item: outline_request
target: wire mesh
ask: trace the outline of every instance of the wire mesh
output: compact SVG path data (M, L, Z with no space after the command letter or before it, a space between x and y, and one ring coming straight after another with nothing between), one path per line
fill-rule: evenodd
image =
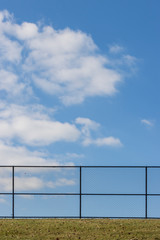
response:
M148 217L151 218L160 218L160 196L148 196Z
M5 195L0 195L0 215L1 219L3 217L12 217L12 197L11 195L7 195L3 194Z
M15 198L15 216L18 217L54 217L78 217L79 215L79 200L78 196L69 196L63 195L59 196L45 195L16 195Z
M32 167L20 167L22 168L15 167L14 176L14 183L15 193L68 193L79 193L79 169L75 168L68 168L70 167L64 168L59 167L53 168L48 168L38 167L40 168Z
M148 171L148 194L160 194L160 168L149 168Z
M116 167L74 166L0 166L0 218L87 218L137 218L160 218L160 167L140 167L120 166Z
M145 192L145 169L141 168L129 168L109 167L111 168L103 167L97 167L99 168L93 167L86 167L88 168L83 168L82 175L82 193L86 193L107 194L144 194Z
M83 205L82 216L85 217L90 217L94 218L98 217L113 218L117 217L120 218L144 218L145 216L145 197L143 196L107 196L103 195L103 196L98 195L94 196L83 196Z
M12 167L0 167L0 193L11 193L12 191Z

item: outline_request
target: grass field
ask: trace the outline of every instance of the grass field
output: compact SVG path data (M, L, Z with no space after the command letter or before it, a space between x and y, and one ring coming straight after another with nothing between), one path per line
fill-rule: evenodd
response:
M121 240L119 239L126 240L160 240L160 220L124 220L102 219L90 219L74 220L60 219L56 220L54 219L50 219L16 220L2 219L4 220L0 220L0 240L9 240L13 239L28 240L72 240L72 239L76 240L80 239L81 240Z

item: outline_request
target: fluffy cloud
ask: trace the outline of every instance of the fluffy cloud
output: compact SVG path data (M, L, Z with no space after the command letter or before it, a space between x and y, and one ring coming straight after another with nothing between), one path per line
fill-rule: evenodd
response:
M44 187L44 182L40 179L36 177L29 177L25 178L21 177L15 177L15 191L26 191L30 190L31 191L40 189ZM12 186L12 178L10 177L2 177L4 178L0 178L0 191L3 192L11 192Z
M52 189L58 187L68 186L72 186L75 185L75 181L73 179L61 178L57 178L57 180L53 181L42 180L41 178L33 176L34 177L15 177L15 191L30 191L39 190L44 188L48 188Z
M49 117L43 113L42 115L38 110L33 113L29 111L29 107L24 107L16 105L12 105L5 109L5 104L0 106L1 109L0 114L0 139L18 139L22 142L28 145L47 145L54 142L61 141L69 141L74 142L79 138L80 134L79 130L77 129L75 125L68 123L63 123L49 119Z
M47 145L54 142L61 141L69 141L73 142L77 140L79 136L79 132L74 125L67 123L63 123L55 121L40 120L34 119L24 116L20 116L16 118L9 120L8 124L6 121L0 121L0 137L3 138L16 138L20 139L20 141L29 145Z
M1 141L0 144L0 165L9 165L7 166L14 165L55 165L56 167L60 163L55 160L47 159L47 154L41 153L43 152L34 151L30 151L25 147L18 146L14 146L10 144L7 144ZM2 173L1 174L2 176Z
M96 132L100 128L100 124L88 118L84 118L80 117L76 118L75 124L67 123L69 122L64 123L53 120L49 117L50 113L54 112L40 105L22 106L14 104L7 104L3 102L0 105L0 138L4 141L11 140L15 140L21 143L34 146L44 146L56 142L62 141L71 142L75 142L79 140L86 146L92 144L99 146L106 145L111 146L115 146L120 145L120 140L112 137L93 140L91 132ZM10 150L13 154L12 147L11 146Z
M40 93L39 89L48 94L58 97L63 104L68 105L82 103L87 97L102 96L110 96L117 92L117 83L123 80L123 75L117 71L111 61L107 57L100 54L98 48L91 37L85 33L80 31L74 31L68 28L61 30L56 30L52 27L48 26L43 27L33 23L23 22L21 25L16 23L13 16L7 11L0 12L0 163L4 166L4 159L6 165L59 165L58 161L49 160L47 154L45 155L39 151L35 151L36 147L41 146L46 146L52 143L64 141L65 142L80 142L84 145L109 146L120 146L120 140L113 137L107 137L101 138L97 137L93 137L93 133L97 134L100 124L88 118L79 117L73 122L62 122L55 120L53 115L54 110L48 109L42 105L33 103L41 102L43 104L44 99L42 99L45 95ZM134 59L129 54L125 59L131 63ZM19 101L20 95L23 102ZM29 150L31 145L33 150ZM28 97L26 102L26 96Z
M14 183L15 189L14 187L15 192L18 192L23 191L21 192L30 191L39 191L45 188L49 188L52 189L57 187L72 186L76 184L74 179L60 178L56 178L58 179L54 181L50 181L44 180L42 178L34 176L33 177L29 177L15 176L14 179ZM5 172L6 176L4 178L4 176L0 178L0 191L3 192L11 192L12 190L12 178L8 176L7 171Z
M122 81L123 77L113 66L108 58L98 53L98 48L90 36L80 31L74 31L68 28L61 30L56 30L52 27L48 26L40 27L36 24L25 22L21 24L16 24L13 17L6 10L0 13L0 52L1 54L0 63L4 71L8 72L8 80L4 83L4 78L0 76L0 81L2 81L4 86L3 89L6 91L10 91L10 87L8 86L10 82L14 85L13 89L21 90L22 91L30 85L33 90L33 85L40 89L48 94L57 96L65 105L77 104L83 102L86 97L101 96L110 96L117 92L117 83ZM112 51L119 51L118 45L113 48L112 46ZM17 83L20 84L17 89ZM112 65L112 68L108 67Z
M44 182L42 181L43 180L37 177L24 177L26 178L20 177L15 177L15 191L26 191L30 190L31 191L40 189L44 187Z
M18 78L17 75L11 72L4 70L0 70L0 91L4 91L9 95L17 96L15 95L22 93L25 87L25 84L23 83L18 82Z

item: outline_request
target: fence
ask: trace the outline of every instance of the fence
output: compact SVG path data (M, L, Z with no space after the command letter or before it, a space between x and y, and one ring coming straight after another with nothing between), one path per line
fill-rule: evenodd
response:
M160 218L160 166L151 167L137 166L0 166L0 218Z

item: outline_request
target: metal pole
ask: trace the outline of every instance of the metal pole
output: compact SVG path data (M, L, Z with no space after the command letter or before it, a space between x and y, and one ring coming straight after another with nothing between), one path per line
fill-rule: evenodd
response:
M147 220L148 216L148 211L147 202L148 198L147 200L148 193L147 189L148 191L147 187L147 183L148 183L147 179L148 181L147 176L147 170L148 170L146 166L145 169L145 217Z
M12 166L12 219L14 219L14 166Z
M80 203L79 216L81 220L82 215L81 217L82 209L82 168L80 165Z

